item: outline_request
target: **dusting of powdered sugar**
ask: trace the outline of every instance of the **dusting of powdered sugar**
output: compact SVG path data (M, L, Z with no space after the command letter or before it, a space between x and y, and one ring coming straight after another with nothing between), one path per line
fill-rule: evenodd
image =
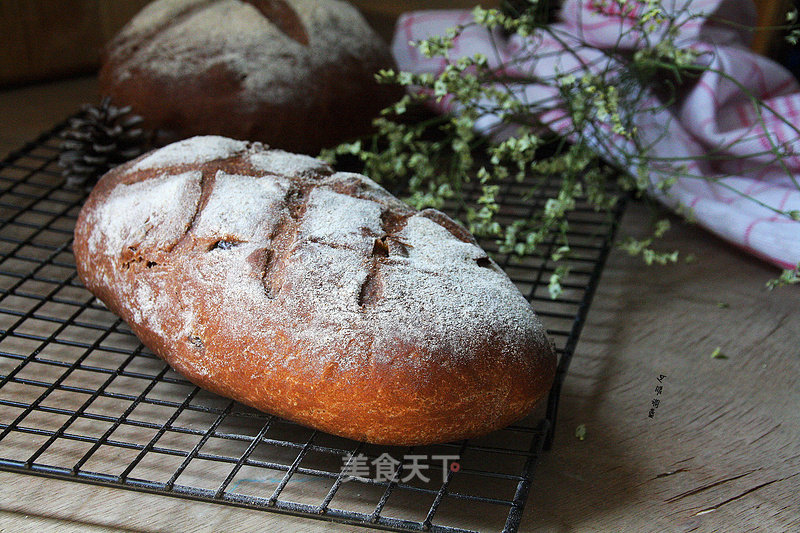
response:
M288 188L288 182L282 178L271 176L262 178L250 176L228 174L221 170L216 173L213 189L194 229L195 235L211 238L233 237L242 241L260 237L272 230L277 223L280 215L280 205L285 198Z
M113 256L121 253L123 249L128 247L161 249L170 247L184 234L197 208L201 192L200 187L201 171L194 170L176 175L167 174L151 179L130 184L118 184L95 212L95 224L98 229L92 232L88 241L90 254L100 253ZM100 243L104 243L104 248L100 248Z
M316 158L307 155L290 153L282 150L274 149L272 150L255 152L250 155L249 162L257 169L266 172L288 176L298 176L317 172L322 173L332 173L331 168L325 163Z
M168 79L191 79L201 73L221 67L242 79L243 95L256 102L269 101L275 104L306 97L299 89L313 82L313 76L326 65L352 62L352 57L369 64L369 58L382 57L384 45L354 7L337 0L292 0L289 4L303 25L309 40L308 46L300 43L284 33L251 4L237 0L223 0L202 5L196 0L181 3L174 0L161 0L140 13L122 31L116 40L121 43L137 43L137 49L130 55L131 46L122 47L118 53L128 58L115 73L118 81L130 78L134 72L150 71ZM149 35L142 43L136 40L136 35ZM172 24L165 24L171 14L174 19ZM162 30L150 34L157 27Z
M199 136L177 142L166 146L144 157L131 167L132 171L191 164L197 164L230 157L246 150L248 146L248 142L231 139L225 137L209 135L211 136Z
M359 311L358 297L367 275L362 252L344 248L333 247L318 243L309 242L297 247L286 270L286 279L292 291L284 301L289 304L284 310L292 314L308 314L310 320L297 332L299 337L307 340L318 349L325 346L315 339L328 339L336 330L340 330L348 324L356 328L363 327L363 317Z
M164 282L163 278L153 276L143 279L137 280L133 301L136 303L131 308L134 319L137 323L144 324L155 333L162 337L166 336L161 323L160 317L164 316L174 304Z
M408 256L391 256L376 267L364 251L372 248L374 238L355 231L329 233L328 238L338 234L347 236L334 241L348 246L343 248L317 243L304 244L296 249L285 271L293 291L284 301L282 311L288 316L309 316L308 320L294 332L318 353L324 354L327 346L357 346L360 338L373 339L371 356L354 350L335 361L339 368L355 368L371 357L388 357L399 345L416 347L420 354L449 353L452 359L443 363L456 365L468 362L479 355L487 337L507 350L506 356L512 358L524 352L535 334L542 334L529 304L507 276L499 269L479 266L476 260L487 256L478 246L458 240L445 229L426 217L417 215L410 217L405 228L396 236L406 247ZM353 210L347 202L326 202L324 206L330 220L354 217L345 227L377 227L380 211L369 209ZM379 278L380 296L366 306L358 302L368 275ZM421 356L408 358L403 364L422 367L431 362ZM308 209L322 209L312 200Z
M384 188L371 179L360 174L348 172L337 172L323 181L323 185L331 187L335 187L338 185L345 185L354 183L358 185L358 193L360 198L368 199L380 203L385 206L392 207L398 210L410 210L408 206L392 195Z
M363 255L371 252L374 238L381 235L381 224L380 217L382 210L381 205L373 201L356 198L319 187L311 191L304 216L298 232L298 240L309 239L313 241L356 248ZM371 235L373 239L367 238Z
M152 29L166 24L187 10L194 8L203 4L208 3L208 0L161 0L150 3L141 10L124 28L124 35L131 37L146 32Z
M482 339L491 338L497 346L505 346L512 351L519 351L521 339L529 340L528 336L537 323L530 305L507 276L498 268L489 268L478 265L477 259L486 257L485 252L476 245L458 240L442 227L426 217L415 215L409 218L398 238L407 245L408 257L386 265L383 270L383 293L372 314L376 317L392 315L392 321L373 320L370 325L377 339L400 339L411 345L450 351L463 361L474 356Z
M486 253L477 245L465 242L453 237L448 230L427 217L416 215L408 219L405 226L398 236L401 241L414 244L408 251L410 260L416 266L423 270L439 269L443 271L447 269L461 269L467 265L474 273L473 267L478 269L476 259L486 257ZM444 257L451 260L446 264L442 264Z
M452 367L473 363L484 354L488 344L502 348L507 359L529 357L534 343L544 347L544 332L528 302L509 279L477 245L460 240L439 223L408 208L363 175L343 173L313 176L315 161L256 145L229 144L218 139L196 138L178 143L189 153L179 156L174 144L148 157L171 167L178 160L199 163L220 158L222 153L242 152L239 172L252 172L254 176L217 172L212 191L188 231L199 243L231 235L244 240L221 248L204 246L177 252L172 268L144 270L138 275L130 306L139 313L136 318L169 343L185 343L192 335L206 335L206 321L225 324L227 338L249 340L245 352L257 355L264 372L287 365L288 355L269 350L278 338L291 340L282 345L302 346L307 366L320 372L330 363L343 370L362 370L371 364L394 364L417 370L434 363ZM97 211L98 217L90 240L101 234L108 245L104 253L119 253L123 245L140 239L160 248L185 230L198 205L200 170L161 176L130 185L118 185ZM178 274L193 286L179 295L180 305L170 305L166 290L157 289L176 282L154 277ZM387 214L405 223L383 227ZM356 190L360 197L343 194L341 190ZM305 195L290 194L303 189Z

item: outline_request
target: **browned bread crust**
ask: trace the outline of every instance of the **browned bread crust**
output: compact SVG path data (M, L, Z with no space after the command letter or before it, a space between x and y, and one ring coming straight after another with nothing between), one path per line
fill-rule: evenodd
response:
M351 5L334 0L159 0L147 6L107 45L99 78L100 93L111 97L117 105L129 105L146 120L146 127L158 129L161 141L168 142L195 135L216 134L241 139L267 142L274 146L293 151L315 154L321 149L369 132L372 118L403 93L398 87L378 84L373 77L380 69L394 66L387 47Z
M523 417L550 388L556 360L541 325L527 301L466 230L438 210L415 211L360 174L336 172L319 160L220 137L198 137L170 145L112 170L100 180L81 211L75 231L74 251L79 275L86 286L113 311L125 319L143 343L197 385L249 405L330 433L377 443L405 445L446 441L485 434Z

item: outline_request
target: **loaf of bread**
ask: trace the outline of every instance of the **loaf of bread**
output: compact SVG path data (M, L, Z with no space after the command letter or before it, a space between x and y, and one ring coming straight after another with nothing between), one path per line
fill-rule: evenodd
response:
M159 142L168 142L196 135L214 134L268 143L284 149L315 154L321 149L369 132L372 118L384 107L403 95L400 87L378 84L373 76L381 69L394 66L388 48L354 8L345 2L331 0L157 0L143 10L107 45L99 78L100 92L118 105L128 105L145 119L145 127L157 130Z
M74 251L81 281L111 309L125 320L145 345L198 386L248 405L330 433L376 443L407 445L447 441L484 434L522 418L550 388L556 361L543 328L526 299L462 226L437 210L414 210L363 175L335 171L317 159L222 137L206 136L180 141L115 168L100 180L81 210L75 230Z

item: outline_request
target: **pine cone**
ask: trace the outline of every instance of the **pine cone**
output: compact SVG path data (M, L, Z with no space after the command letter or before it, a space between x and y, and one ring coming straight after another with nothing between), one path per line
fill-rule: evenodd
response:
M62 175L67 178L67 186L92 185L110 169L143 153L148 143L148 135L140 126L143 120L139 115L130 114L131 107L117 107L111 104L110 99L106 96L99 105L86 105L81 115L70 120L68 129L61 133L62 142L59 163L63 169Z

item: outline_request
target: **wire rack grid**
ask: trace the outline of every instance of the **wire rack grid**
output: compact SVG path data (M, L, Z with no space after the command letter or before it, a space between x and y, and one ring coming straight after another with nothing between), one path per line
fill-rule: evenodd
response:
M381 528L405 531L461 532L474 530L517 531L531 487L534 469L542 451L551 444L560 390L625 204L609 218L580 203L570 217L571 270L560 299L551 301L546 285L554 266L546 259L556 244L555 235L537 255L517 258L495 253L496 259L532 303L544 321L560 358L557 377L547 403L524 420L480 439L415 448L379 447L321 433L249 408L197 388L144 348L124 323L84 289L78 279L71 250L72 229L86 192L65 188L58 166L59 134L66 126L66 120L0 161L0 469ZM508 183L503 191L500 217L514 217L540 207L558 182L554 179L543 186L532 199L522 199L531 183ZM371 465L388 456L397 462L383 475L351 476L354 460ZM414 477L407 459L415 457L419 466ZM433 459L442 455L457 459L448 463Z

